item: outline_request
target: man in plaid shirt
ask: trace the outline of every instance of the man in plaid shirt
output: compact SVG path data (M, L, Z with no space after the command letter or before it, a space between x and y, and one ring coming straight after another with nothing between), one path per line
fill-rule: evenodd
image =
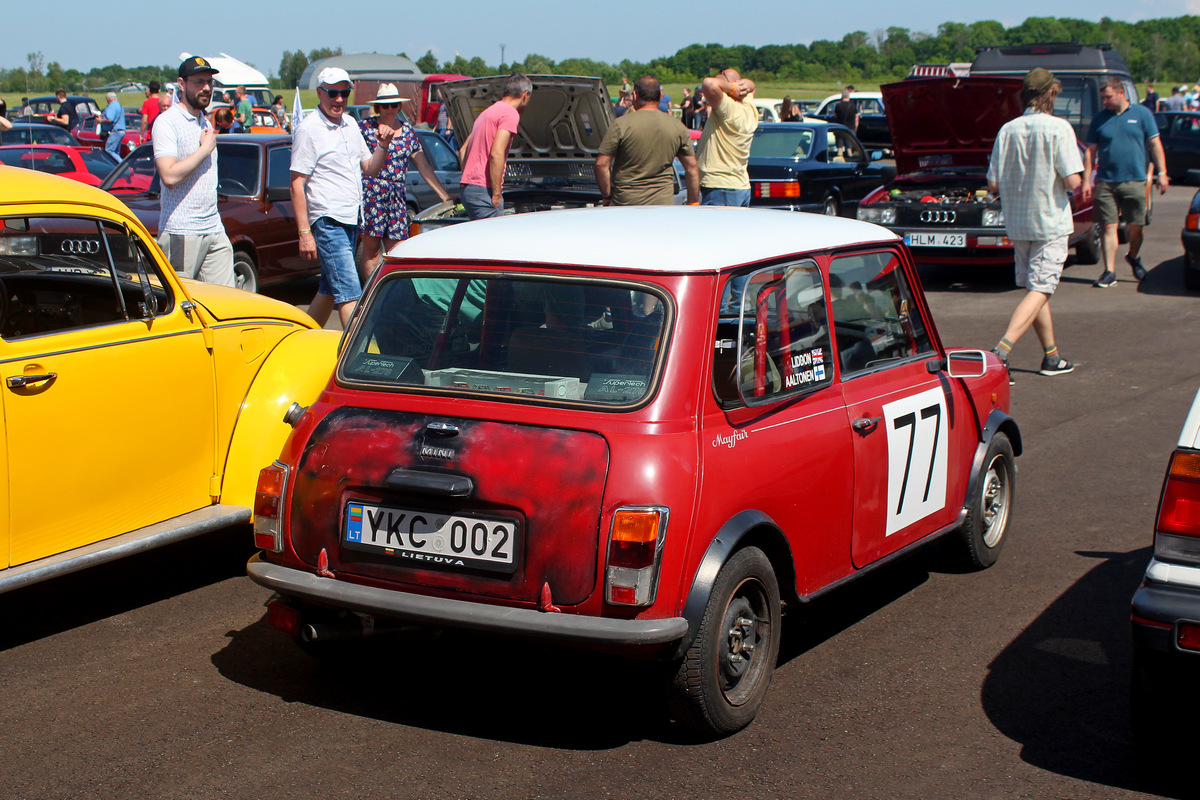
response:
M1003 125L995 140L987 176L989 191L1000 196L1003 204L1006 232L1014 247L1016 285L1028 290L1014 311L1007 329L994 351L1007 367L1009 354L1017 340L1032 326L1042 346L1044 354L1039 374L1050 376L1071 373L1075 365L1059 355L1054 336L1049 303L1061 275L1073 226L1070 195L1082 185L1083 166L1073 128L1065 120L1052 116L1054 101L1061 86L1050 71L1037 67L1026 75L1021 96L1025 114Z

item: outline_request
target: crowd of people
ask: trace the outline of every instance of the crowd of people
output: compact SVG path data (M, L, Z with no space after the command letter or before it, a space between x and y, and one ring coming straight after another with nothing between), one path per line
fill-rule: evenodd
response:
M1070 194L1094 200L1095 218L1102 231L1103 271L1095 287L1115 286L1118 218L1129 226L1127 262L1139 282L1147 275L1139 255L1150 180L1164 193L1169 182L1153 111L1200 108L1200 88L1173 87L1170 97L1160 100L1150 84L1142 104L1131 103L1120 79L1108 79L1101 88L1102 110L1092 119L1081 160L1070 124L1052 114L1061 83L1046 69L1034 69L1026 76L1022 96L1026 113L1003 126L995 140L987 178L990 193L1004 198L1006 232L1014 245L1016 283L1026 290L994 352L1006 363L1016 342L1032 327L1043 349L1042 375L1067 374L1075 367L1057 351L1049 305L1063 268L1072 226ZM425 157L416 133L400 112L402 98L394 84L380 84L369 117L358 123L345 112L354 85L344 69L330 66L318 75L318 109L295 125L290 171L301 258L320 261L321 278L308 312L322 326L336 308L344 326L384 248L408 238L407 169L414 166L444 203L452 198ZM747 169L751 141L759 121L754 82L727 68L684 95L677 118L669 97L651 75L623 82L614 120L601 143L594 168L603 206L672 204L675 191L674 160L682 165L688 205L749 206L750 186ZM180 275L233 286L233 252L217 211L216 135L244 130L252 123L253 105L243 86L230 92L210 123L205 113L212 99L215 68L201 57L190 57L179 66L177 103L170 102L175 92L151 81L142 108L141 139L153 142L155 163L163 188L159 245ZM500 216L508 152L533 93L532 80L519 72L506 78L500 98L479 115L458 151L463 170L457 196L469 220ZM124 112L111 91L102 115L113 126L107 144L111 152L125 134ZM849 86L834 110L835 119L853 130L858 117ZM60 89L57 123L72 128L78 111ZM785 97L781 120L799 119L798 109ZM453 136L444 106L437 127ZM281 97L275 96L271 111L285 121ZM359 237L365 254L360 270L354 261ZM728 302L738 304L740 288L734 281ZM699 145L693 149L691 130L701 130ZM0 107L0 127L11 125ZM1095 169L1095 185L1085 179Z

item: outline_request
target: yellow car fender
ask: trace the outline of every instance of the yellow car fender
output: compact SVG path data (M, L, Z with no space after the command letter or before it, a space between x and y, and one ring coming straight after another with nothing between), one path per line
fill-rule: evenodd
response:
M292 429L283 419L292 402L305 406L311 405L328 383L336 363L340 332L329 330L302 330L289 335L274 348L251 384L239 409L222 478L220 503L252 508L259 472L278 458Z

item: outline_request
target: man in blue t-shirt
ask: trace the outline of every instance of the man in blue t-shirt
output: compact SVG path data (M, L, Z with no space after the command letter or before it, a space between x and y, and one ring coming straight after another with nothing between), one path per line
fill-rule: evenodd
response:
M115 157L120 158L120 147L126 132L126 122L123 108L117 99L117 95L113 92L108 92L106 96L108 103L102 114L103 118L112 124L106 140L105 149Z
M1129 250L1125 258L1139 282L1145 277L1146 271L1139 256L1142 241L1148 195L1148 153L1154 164L1160 193L1165 193L1168 185L1164 154L1154 116L1145 106L1130 104L1123 83L1119 78L1108 78L1102 86L1100 96L1105 109L1093 117L1086 138L1087 150L1084 161L1084 199L1092 193L1087 179L1096 164L1093 212L1096 223L1102 225L1104 272L1093 285L1098 288L1108 288L1116 284L1115 255L1118 243L1118 208L1127 225Z

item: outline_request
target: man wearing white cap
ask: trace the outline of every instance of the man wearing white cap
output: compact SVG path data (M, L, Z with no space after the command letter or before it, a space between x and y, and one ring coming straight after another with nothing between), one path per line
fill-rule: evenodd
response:
M376 178L383 165L395 130L382 124L377 129L378 147L372 155L353 117L344 114L352 89L348 73L339 67L326 67L318 76L318 111L307 116L295 129L291 159L291 194L298 226L300 254L306 260L321 259L321 276L317 293L309 307L309 314L323 326L333 309L337 308L343 327L348 323L355 303L362 294L358 274L354 261L362 196L361 174Z

